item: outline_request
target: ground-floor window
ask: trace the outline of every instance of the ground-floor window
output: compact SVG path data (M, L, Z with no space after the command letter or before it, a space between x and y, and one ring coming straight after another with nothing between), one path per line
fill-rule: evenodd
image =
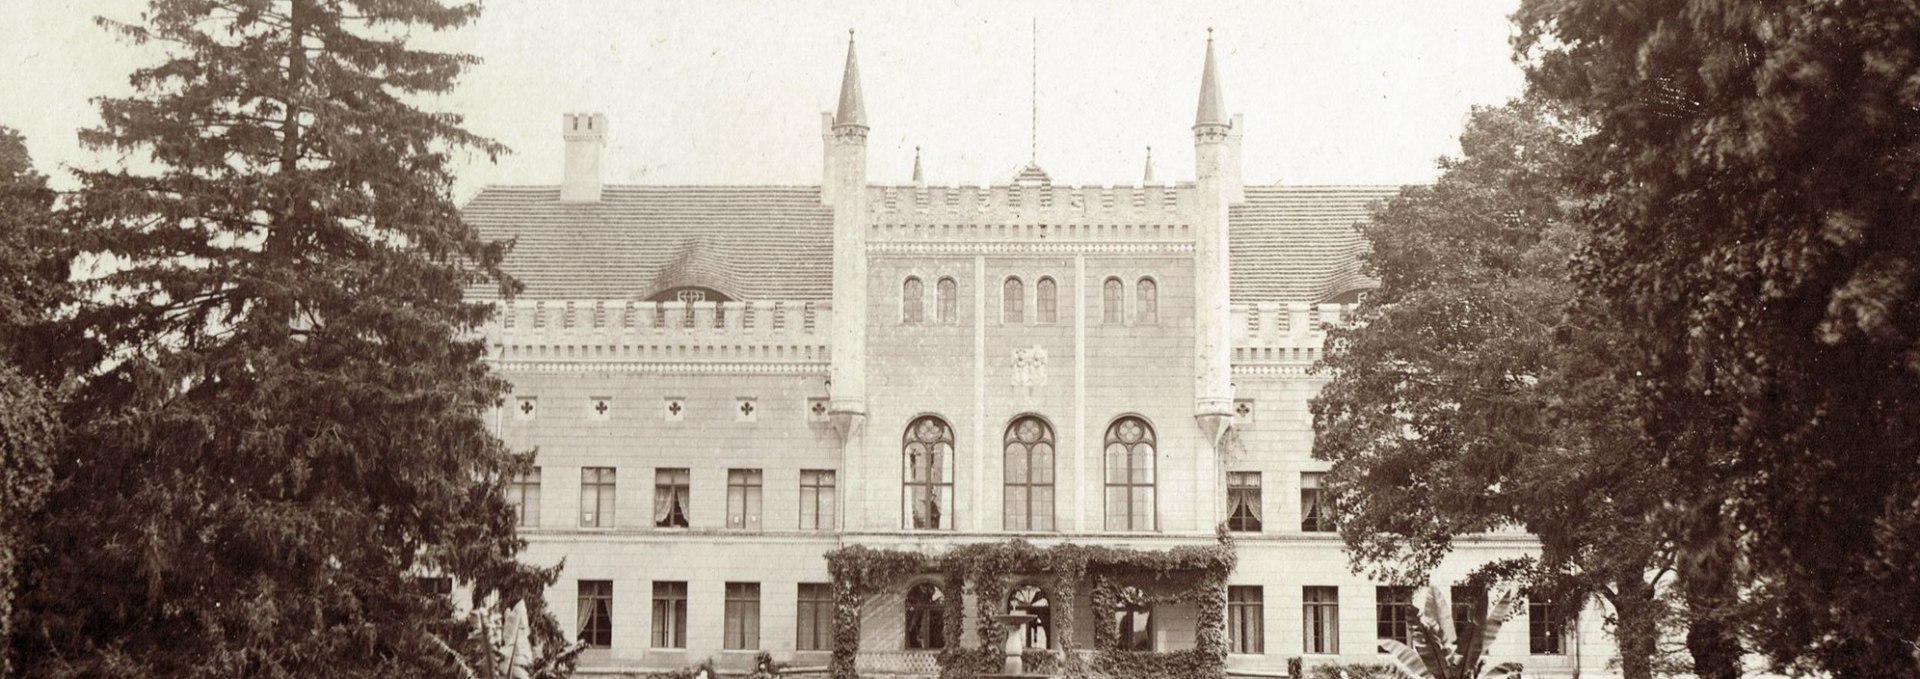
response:
M1411 625L1416 615L1412 602L1412 588L1403 586L1378 586L1376 590L1377 639L1394 640L1404 644L1411 644Z
M613 590L611 581L583 580L578 582L577 639L591 648L607 648L611 647L612 631L611 609Z
M1119 607L1115 612L1118 634L1119 648L1123 650L1136 651L1153 651L1152 631L1152 610L1143 592L1133 587L1126 587L1121 592L1119 598Z
M687 582L654 582L653 587L652 632L652 648L686 648L685 631L687 620Z
M1306 586L1303 591L1303 604L1304 654L1339 654L1339 617L1338 588L1327 586Z
M726 584L724 631L724 648L730 650L759 649L760 607L760 585L756 583L730 583Z
M1560 655L1565 653L1565 626L1551 600L1538 596L1530 596L1528 601L1529 653L1533 655Z
M944 592L937 586L931 583L921 583L908 590L905 602L906 621L905 646L908 650L928 650L945 648L944 619Z
M1258 586L1229 586L1228 593L1229 652L1240 654L1264 654L1264 590Z
M798 587L796 626L797 631L796 650L807 651L829 650L832 642L833 626L833 607L831 585L823 583L800 583Z

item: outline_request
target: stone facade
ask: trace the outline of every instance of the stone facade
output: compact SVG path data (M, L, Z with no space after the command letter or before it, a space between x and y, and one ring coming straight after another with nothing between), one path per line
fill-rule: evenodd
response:
M1192 182L1113 187L1057 187L1035 166L1007 184L983 188L881 185L866 175L866 118L851 44L837 111L823 116L823 183L817 187L601 187L598 177L605 116L567 116L568 171L560 187L489 187L465 209L485 235L519 239L507 267L529 284L487 331L491 362L515 387L494 419L510 447L539 450L539 474L515 490L527 500L528 561L567 564L548 601L565 624L590 622L581 612L583 582L611 583L605 646L588 652L583 673L640 673L714 660L724 669L744 669L760 649L802 668L826 666L827 648L802 649L801 585L828 582L823 552L853 544L927 550L986 540L1071 541L1152 549L1209 542L1233 509L1228 473L1258 472L1260 530L1237 532L1241 560L1230 584L1260 587L1258 651L1229 656L1235 672L1281 673L1291 657L1375 662L1375 584L1353 574L1335 533L1302 531L1303 474L1326 469L1312 457L1309 401L1325 379L1310 372L1324 335L1365 282L1355 275L1353 222L1396 187L1243 187L1238 162L1242 120L1225 116L1209 43L1196 126L1197 174ZM906 649L902 592L887 593L864 608L863 672L925 672L932 654ZM1511 621L1494 655L1527 662L1530 677L1602 669L1611 648L1590 621L1570 634L1561 654L1530 654L1526 616ZM1109 483L1116 461L1105 454L1111 428L1124 419L1148 424L1154 441L1144 509L1113 511L1110 500L1143 498ZM1050 429L1051 459L1021 458L1030 470L1051 465L1045 491L1009 485L1005 443L1011 422L1030 415ZM933 464L935 501L916 502L907 427L927 416L942 422L952 445ZM1338 654L1305 654L1303 587L1338 587ZM1526 535L1502 534L1466 540L1439 576L1454 580L1479 563L1532 550ZM1193 607L1176 602L1154 608L1152 634L1157 651L1192 645ZM656 630L658 584L685 583L684 628ZM610 487L583 482L587 469L611 469ZM1009 511L1010 495L1041 498L1029 510ZM684 469L683 491L656 484Z

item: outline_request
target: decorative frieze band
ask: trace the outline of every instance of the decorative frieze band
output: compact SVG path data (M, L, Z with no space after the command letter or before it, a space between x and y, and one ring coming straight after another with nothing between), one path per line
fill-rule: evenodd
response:
M1090 255L1111 254L1150 255L1191 255L1195 250L1192 242L1003 242L960 241L944 242L906 241L881 241L868 243L868 252L872 254L947 255Z
M830 363L824 362L756 363L752 362L712 362L579 361L557 360L529 361L506 360L492 362L494 369L504 373L615 373L725 375L827 375Z
M1273 363L1269 364L1237 364L1232 366L1232 376L1237 377L1274 377L1283 378L1318 377L1310 373L1314 363Z

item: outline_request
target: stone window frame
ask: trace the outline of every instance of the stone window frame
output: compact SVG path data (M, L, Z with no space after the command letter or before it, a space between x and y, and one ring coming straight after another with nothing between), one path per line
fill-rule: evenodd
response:
M902 325L927 325L925 284L919 275L910 274L902 281L900 312Z
M950 420L935 413L922 413L910 418L902 433L901 453L903 529L917 531L951 531L957 525L953 504L957 493L954 477L959 437ZM936 449L939 444L946 443L947 453L928 467L927 479L918 481L914 479L913 445L929 443L917 438L915 432L925 421L931 421L943 428L945 438L932 441ZM924 488L934 499L932 506L942 513L932 518L932 526L918 526L915 511L915 488Z
M1026 532L1052 532L1058 530L1057 515L1058 489L1058 429L1045 417L1037 413L1027 412L1011 418L1003 429L1001 449L1002 459L1002 508L1003 530ZM1027 476L1025 481L1015 482L1006 475L1010 469L1005 462L1008 449L1016 443L1016 427L1027 421L1037 422L1042 429L1040 437L1030 445L1024 443ZM1047 483L1033 482L1033 447L1044 444L1053 449L1049 458ZM1027 500L1025 525L1015 526L1006 506L1006 497L1018 488ZM1047 494L1045 527L1036 528L1034 494L1039 488L1045 488Z
M1159 439L1156 427L1150 419L1137 413L1127 413L1112 418L1104 429L1102 439L1102 477L1103 487L1102 508L1104 519L1103 527L1108 532L1154 533L1160 530L1158 507L1158 465ZM1111 455L1107 452L1112 445L1138 445L1143 444L1150 446L1151 454L1146 457L1151 464L1148 483L1133 482L1134 468L1128 455L1127 480L1118 484L1111 480ZM1148 511L1148 527L1135 526L1133 522L1134 490L1143 487L1149 490ZM1125 526L1116 528L1113 514L1107 504L1108 495L1116 488L1124 489L1127 509ZM1129 420L1137 420L1145 430L1145 436L1132 444L1126 444L1117 432L1120 425Z

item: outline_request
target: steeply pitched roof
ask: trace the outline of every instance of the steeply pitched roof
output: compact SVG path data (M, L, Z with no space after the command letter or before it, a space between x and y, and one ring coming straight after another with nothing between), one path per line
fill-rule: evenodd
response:
M689 285L714 288L735 300L825 300L831 298L832 212L821 200L818 187L768 186L607 186L601 203L560 203L554 186L496 186L485 189L465 206L464 215L487 239L517 239L505 267L526 285L526 299L643 299L662 290ZM1370 283L1359 275L1357 257L1365 245L1353 226L1366 219L1374 202L1396 195L1398 187L1249 186L1245 202L1230 207L1231 296L1234 302L1317 302ZM491 289L474 289L474 295L487 295Z
M854 44L850 30L847 56L834 124L838 126L852 126L867 127L866 117Z
M1209 31L1201 82L1201 88L1196 113L1195 126L1204 125L1229 125L1223 101L1223 96L1215 63L1213 40Z
M489 186L466 205L463 214L485 239L518 239L506 260L507 270L526 285L524 296L531 299L641 299L664 289L689 285L709 287L739 300L828 299L831 295L832 211L822 203L818 187L738 186L606 186L600 203L560 203L554 186Z
M1234 302L1301 301L1318 302L1357 288L1373 285L1360 274L1358 257L1367 246L1354 226L1368 219L1372 205L1398 194L1400 186L1303 186L1299 187L1247 186L1245 202L1229 207L1230 296Z

